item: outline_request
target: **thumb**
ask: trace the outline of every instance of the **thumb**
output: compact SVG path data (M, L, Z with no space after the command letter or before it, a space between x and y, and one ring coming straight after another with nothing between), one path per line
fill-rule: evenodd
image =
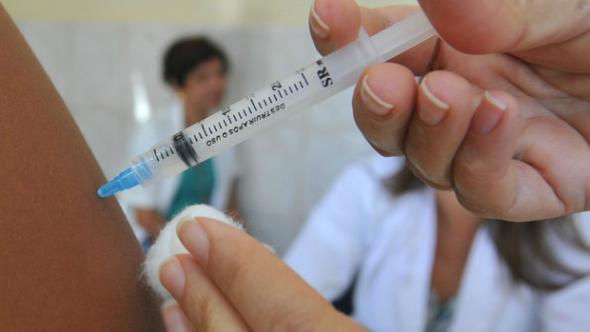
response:
M519 51L543 46L572 38L579 33L583 22L587 20L590 9L587 1L565 1L543 0L520 1L506 0L418 0L425 13L441 37L456 49L463 52L480 54L487 53Z
M364 331L364 329L351 320L340 314L324 299L308 285L295 273L258 241L229 225L208 218L198 218L179 225L178 234L183 244L192 256L196 258L202 271L239 314L253 331L283 330L288 331L325 331L329 330L346 331Z

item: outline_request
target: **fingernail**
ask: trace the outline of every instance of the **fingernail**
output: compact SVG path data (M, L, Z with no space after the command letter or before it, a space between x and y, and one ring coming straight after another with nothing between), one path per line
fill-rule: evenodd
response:
M186 332L193 331L189 327L186 321L186 317L177 303L172 299L165 302L160 308L161 315L167 332Z
M421 107L419 111L419 116L422 121L427 124L433 126L438 125L443 119L447 113L449 105L438 98L430 91L426 83L427 79L425 77L421 84L421 88L428 100L430 100L433 105L431 106Z
M485 91L484 94L484 99L488 101L490 103L496 108L502 111L504 111L508 108L507 107L502 101L497 98L493 96L487 91Z
M178 259L173 256L165 261L162 265L160 269L160 280L162 284L170 293L174 298L178 299L182 298L185 286L185 276L184 271Z
M378 97L370 87L368 83L368 74L362 79L361 92L361 97L364 104L367 109L376 115L380 116L384 116L390 113L394 106L393 104L385 102L385 101Z
M177 233L182 243L192 256L193 255L200 263L204 263L207 261L209 248L209 238L198 220L187 220L187 221L180 223L177 228Z
M477 135L485 135L491 133L497 126L507 107L503 102L486 91L484 93L484 97L473 119L471 127L472 132Z
M324 22L322 20L315 10L315 5L316 5L315 1L312 5L311 10L310 21L310 25L314 33L317 37L325 39L329 36L330 29L328 25Z

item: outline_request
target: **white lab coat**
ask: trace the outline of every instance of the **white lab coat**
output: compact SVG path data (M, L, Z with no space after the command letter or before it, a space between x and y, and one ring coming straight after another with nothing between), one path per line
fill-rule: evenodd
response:
M338 298L349 286L356 274L357 280L354 296L354 318L373 332L423 332L425 328L436 232L436 207L434 190L428 188L393 198L381 182L397 171L403 162L399 159L377 157L369 161L353 165L339 179L311 216L285 257L285 261L309 283L330 301ZM476 234L458 294L457 304L450 332L590 332L590 276L580 280L560 291L549 294L540 294L525 286L511 284L507 269L501 263L484 226ZM561 248L561 255L576 267L590 272L590 256L567 248ZM587 214L578 216L588 219Z
M146 236L146 231L136 223L134 209L156 209L164 214L171 203L180 184L181 176L177 175L157 182L147 187L138 186L123 193L120 197L121 204L126 212L136 236L141 240ZM183 107L179 102L175 102L166 109L154 116L135 136L131 144L131 155L136 155L145 151L155 144L169 137L185 128L185 120ZM230 149L217 155L213 159L215 178L215 185L212 195L210 205L222 211L227 209L233 185L240 173L240 169L234 151Z

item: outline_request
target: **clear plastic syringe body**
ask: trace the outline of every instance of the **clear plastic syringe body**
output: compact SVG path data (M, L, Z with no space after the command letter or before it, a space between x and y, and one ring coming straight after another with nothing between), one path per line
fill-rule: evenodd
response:
M175 134L171 138L157 144L131 161L132 166L99 190L99 195L104 197L139 184L145 186L161 179L175 175L212 157L218 153L247 139L262 129L270 126L281 119L295 114L353 85L367 66L393 57L429 38L435 33L430 24L422 12L418 12L370 38L362 31L359 39L345 47L303 68L283 79L275 82L197 123Z

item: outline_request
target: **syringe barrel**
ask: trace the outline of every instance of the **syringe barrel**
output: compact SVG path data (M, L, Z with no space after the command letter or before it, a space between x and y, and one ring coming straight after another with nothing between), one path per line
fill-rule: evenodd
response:
M141 185L145 186L162 178L173 176L212 157L218 153L245 140L258 131L281 119L295 114L302 110L328 98L354 84L359 78L363 70L371 64L386 60L420 43L436 33L423 13L420 11L382 31L370 39L363 30L359 39L345 47L297 71L285 79L275 82L228 107L185 129L133 159L131 168Z
M166 170L173 170L172 167L164 165L156 160L156 157L152 151L147 151L132 159L130 168L133 172L134 176L140 185L145 186L151 185L155 182L167 177L174 175L172 174L166 175ZM164 142L159 144L166 144Z
M143 187L161 179L175 175L212 157L218 153L245 140L258 131L285 117L293 115L343 90L356 82L364 68L373 63L381 61L380 56L365 33L356 41L338 51L299 70L285 79L277 81L222 110L172 136L171 138L161 142L132 160L132 169L139 174L136 176Z

